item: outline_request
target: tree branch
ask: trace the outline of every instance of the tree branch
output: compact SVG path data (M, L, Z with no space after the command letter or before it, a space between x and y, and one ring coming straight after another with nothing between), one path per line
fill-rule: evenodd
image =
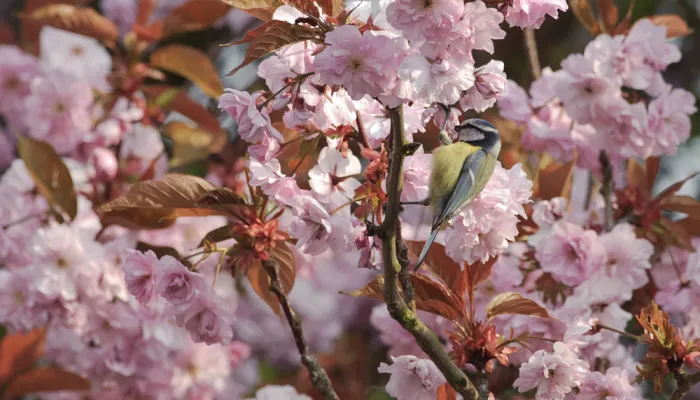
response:
M281 288L278 273L278 265L273 261L265 261L263 265L270 279L270 289L277 297L292 331L298 351L301 356L301 361L308 371L313 385L326 400L339 400L339 399L325 370L319 365L317 360L310 352L303 334L301 323L299 319L292 308L286 295Z
M406 330L414 336L419 346L430 358L455 390L462 395L465 400L475 400L479 399L476 388L463 372L454 363L450 357L445 351L443 345L435 334L420 320L415 312L408 307L403 298L399 295L398 280L402 267L397 255L397 250L400 245L397 235L400 207L400 199L403 182L403 162L405 155L405 133L403 119L403 105L396 108L389 108L393 147L389 167L389 173L387 185L387 203L385 219L378 228L377 232L382 241L382 256L384 268L384 298L390 315Z
M541 66L539 58L535 33L534 29L530 28L526 28L524 31L524 41L532 75L534 80L536 80L541 76L542 72Z
M600 191L605 203L604 216L604 227L606 232L609 232L613 226L613 217L612 196L614 188L612 165L605 151L601 151L599 157L603 180Z
M700 372L692 375L688 375L680 369L674 374L677 382L677 387L669 399L670 400L681 400L685 394L687 394L691 390L694 385L700 382Z

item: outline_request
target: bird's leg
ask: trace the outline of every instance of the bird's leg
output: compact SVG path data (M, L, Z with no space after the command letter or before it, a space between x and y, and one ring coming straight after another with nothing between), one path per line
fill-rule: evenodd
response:
M425 206L429 205L430 200L428 199L430 198L427 198L420 201L416 201L400 202L401 205L421 205Z
M403 149L404 153L404 155L408 156L413 155L416 151L421 145L421 144L416 142L412 142L405 145Z

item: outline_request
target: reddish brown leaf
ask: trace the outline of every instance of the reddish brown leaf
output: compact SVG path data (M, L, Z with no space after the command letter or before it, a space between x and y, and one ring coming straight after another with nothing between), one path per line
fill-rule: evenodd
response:
M282 290L286 294L290 293L294 284L296 273L296 267L293 253L284 242L277 242L277 246L270 251L272 257L278 265L278 276ZM276 314L281 315L281 308L278 300L276 296L270 289L271 282L268 274L260 263L257 262L247 270L247 277L253 289L271 308Z
M539 199L546 200L561 196L569 198L570 194L574 163L570 162L560 165L552 162L538 172L537 180L534 191Z
M45 329L35 329L25 334L18 333L5 336L0 343L0 385L4 384L8 379L15 375L24 371L33 366L43 353L43 349L45 337Z
M118 28L112 21L101 15L91 8L79 8L71 5L63 4L51 4L21 15L21 19L40 25L47 25L94 38L98 40L113 42L117 40L118 36Z
M692 174L686 178L671 185L665 189L654 198L653 202L663 203L664 199L675 194L679 190L681 189L686 182L692 179L700 173L696 172L696 173Z
M534 316L544 318L550 318L547 310L532 300L523 297L519 293L511 292L506 292L499 295L492 299L486 308L486 316L488 320L498 315L507 314L516 314Z
M665 233L659 235L664 241L667 244L675 245L683 248L689 251L694 251L694 248L691 242L691 235L679 224L665 217L658 220L658 225L665 230Z
M459 278L462 273L460 265L446 255L444 246L435 242L428 252L423 265L427 267L438 276L447 287L452 288ZM413 260L417 259L424 245L424 242L410 241L405 241L408 250L408 254Z
M383 300L383 295L384 279L383 275L378 274L374 276L374 278L363 287L359 289L355 290L351 292L340 292L343 294L348 295L354 297L366 297L375 299L379 300Z
M66 371L56 367L46 367L36 368L12 379L8 386L4 391L4 398L9 399L16 398L26 394L42 392L71 391L86 391L90 389L91 385L89 381L71 372Z
M635 2L635 0L631 0L626 14L622 21L618 24L615 30L612 34L616 35L620 34L624 34L628 29L630 25Z
M602 31L598 22L594 17L592 9L590 5L589 0L570 0L569 2L570 6L576 17L586 29L590 32L592 36L595 36Z
M281 308L278 300L275 294L270 291L270 279L263 267L259 262L255 262L247 271L246 275L252 288L258 295L277 315L281 315Z
M206 110L198 103L194 101L185 93L181 91L177 91L174 95L168 97L167 103L161 106L164 108L171 111L179 112L193 121L203 128L213 132L220 131L221 127L216 117ZM144 85L142 90L146 97L150 102L154 102L162 95L171 90L178 89L173 86L163 85Z
M626 175L627 179L627 186L629 187L638 188L641 193L647 196L649 195L651 187L648 183L650 179L647 175L645 167L636 160L633 159L628 161L627 167L627 171Z
M110 220L114 224L124 225L125 220L132 225L137 225L155 223L169 226L178 216L235 215L238 210L245 205L241 204L240 198L233 193L225 199L220 192L231 192L224 188L218 188L203 179L194 176L177 174L168 174L159 182L146 181L135 184L123 195L99 207L97 211L104 214L102 218ZM214 192L216 197L206 196Z
M417 308L426 310L435 313L451 320L458 319L462 312L462 301L456 296L443 284L433 280L422 274L411 273L410 279L413 286L416 303Z
M125 210L112 211L105 213L101 216L101 221L103 226L116 225L131 229L163 229L171 226L177 221L177 215L168 209L123 209Z
M690 196L685 196L673 195L662 200L661 203L663 209L665 210L688 214L692 218L696 219L700 218L700 202L694 198Z
M19 154L28 170L39 192L51 205L66 214L71 221L77 215L78 207L77 198L70 172L54 149L47 143L25 137L20 137L17 144Z
M619 17L619 13L618 9L615 5L613 0L596 0L597 7L600 21L603 32L608 33L613 32L616 26Z
M274 13L275 8L251 8L242 10L254 17L264 22L268 22L272 20L272 17Z
M320 34L318 30L299 25L294 25L284 21L273 20L253 30L247 32L244 38L231 44L249 44L246 53L244 61L227 75L232 75L244 67L260 58L265 56L288 45L307 40L319 40Z
M159 259L164 256L169 256L174 258L178 260L188 267L191 265L188 260L183 258L181 255L175 248L166 246L158 246L150 244L145 242L139 241L136 245L136 250L141 252L152 251Z
M660 166L660 157L651 157L646 160L647 187L650 189L653 188Z
M201 51L195 48L178 44L171 44L156 50L150 57L150 62L152 67L172 72L186 78L191 81L210 97L217 98L223 93L223 87L220 81L216 70L209 57Z
M215 229L207 233L197 246L200 247L204 247L205 242L216 243L224 241L232 238L232 231L230 225L226 225Z
M17 39L14 31L11 26L4 22L0 22L0 44L7 44L12 45L16 44Z
M188 123L181 121L174 121L167 124L163 127L163 134L171 139L173 144L173 154L169 161L171 168L180 166L207 159L210 154L219 152L227 142L227 138L226 133L221 130L212 132L193 126Z
M682 228L691 236L700 237L700 218L695 218L687 217L676 222L676 224Z
M299 10L303 13L309 16L316 17L321 17L318 10L318 6L316 5L314 0L285 0L285 2Z
M267 8L276 8L279 6L283 5L283 2L279 0L221 0L225 3L237 9L246 10L252 9Z
M640 315L635 316L637 320L643 328L645 332L644 338L650 342L656 343L665 348L671 348L677 339L676 329L672 323L667 313L662 310L652 301L652 304L641 310Z
M325 14L331 17L337 17L344 9L344 2L341 0L320 0L318 3L321 7Z
M157 0L139 0L138 5L136 20L136 24L146 26L153 13L155 9L157 4Z
M285 294L289 294L291 291L294 285L296 274L296 262L294 253L284 241L278 241L275 247L270 250L271 258L278 264L280 283Z
M666 37L668 38L684 37L690 35L693 31L688 26L685 20L683 20L680 16L673 14L667 14L663 15L654 15L648 18L656 25L665 26L667 29Z
M486 280L490 276L493 264L497 261L498 257L492 257L484 263L480 262L477 262L466 266L464 273L466 280L466 290L469 291L473 290L482 282ZM459 297L460 293L456 293Z
M456 392L449 383L444 384L438 388L437 395L437 400L456 400Z
M163 21L163 35L168 36L178 33L200 30L208 28L221 18L232 8L227 4L219 0L190 0L185 3L175 8Z

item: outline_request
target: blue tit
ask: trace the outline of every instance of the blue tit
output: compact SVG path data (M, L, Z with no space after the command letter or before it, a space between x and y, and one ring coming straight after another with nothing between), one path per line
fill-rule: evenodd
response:
M457 142L441 146L433 152L432 170L429 182L429 197L422 203L430 205L433 213L432 230L415 265L415 271L419 268L427 254L439 231L461 208L479 195L493 174L501 146L499 131L489 122L481 119L470 119L455 127L459 137Z

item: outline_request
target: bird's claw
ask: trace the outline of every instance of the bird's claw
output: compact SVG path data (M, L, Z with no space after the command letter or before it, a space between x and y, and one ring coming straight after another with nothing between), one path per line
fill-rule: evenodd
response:
M412 142L405 145L403 151L404 149L404 155L407 156L413 155L416 151L421 145L421 144L416 142Z

